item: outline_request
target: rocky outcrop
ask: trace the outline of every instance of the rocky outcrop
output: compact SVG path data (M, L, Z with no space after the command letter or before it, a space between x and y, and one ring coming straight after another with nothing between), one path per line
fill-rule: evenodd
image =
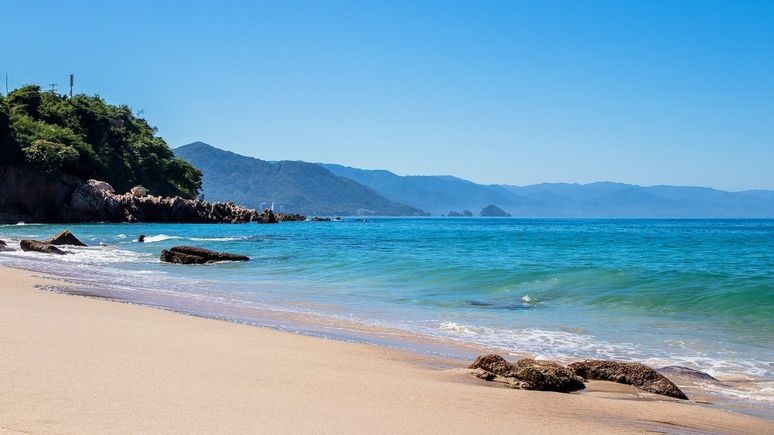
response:
M136 197L143 197L148 195L148 190L141 186L136 186L129 190L130 194Z
M91 189L111 194L116 193L114 189L110 184L106 182L93 179L89 179L86 183Z
M510 217L511 215L495 205L491 204L482 209L480 212L480 216L485 217Z
M236 205L231 202L219 202L209 203L202 200L189 200L179 197L164 197L149 195L139 196L139 190L121 195L111 193L112 189L98 188L93 179L76 189L71 196L66 212L68 221L152 222L201 223L245 223L249 222L266 223L274 223L285 221L305 220L304 216L275 213L268 209L260 213L255 210Z
M162 197L149 195L138 197L130 193L118 195L110 184L97 180L83 181L79 178L63 174L47 174L33 167L4 165L0 163L0 223L34 222L153 222L196 223L244 223L248 222L267 223L306 220L302 215L260 212L228 202L209 203L202 200L189 200L178 197Z
M0 241L0 251L5 251L12 250L12 249L8 247L5 241L1 240Z
M0 223L35 222L61 222L60 214L62 210L62 206L68 203L70 197L77 185L83 183L79 178L58 174L48 174L31 167L17 166L8 166L0 162Z
M496 354L480 355L469 367L471 369L482 369L484 370L500 376L510 376L512 368L511 364L501 356Z
M631 385L648 392L686 400L689 399L677 386L664 376L652 369L642 364L638 363L598 360L584 360L567 365L575 374L586 379L609 381Z
M521 359L514 364L510 376L519 381L518 389L565 392L570 392L580 390L585 388L582 378L576 375L569 369L557 363L548 361L542 361L531 359Z
M62 255L66 253L55 246L51 244L34 240L23 240L20 242L20 246L23 251L30 251L51 254Z
M59 233L44 242L53 245L62 245L83 246L87 246L78 239L71 233L66 230Z
M162 262L185 264L204 264L228 261L248 261L249 257L236 254L218 252L196 247L186 246L177 246L167 250L162 250L160 258Z
M562 392L571 392L585 388L582 378L574 374L571 370L554 362L529 359L522 359L512 364L498 354L481 355L469 368L475 369L473 373L476 377L489 381L500 379L506 386L519 389Z

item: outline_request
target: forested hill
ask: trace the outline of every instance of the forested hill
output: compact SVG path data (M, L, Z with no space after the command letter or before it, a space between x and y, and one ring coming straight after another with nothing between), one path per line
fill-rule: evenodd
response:
M270 206L273 202L278 207L304 214L345 215L372 214L389 216L424 215L422 210L390 201L375 191L347 178L337 176L319 165L297 161L286 161L270 162L225 151L201 142L196 142L175 149L175 154L189 161L203 172L203 192L207 200L223 201L229 200L252 207Z
M201 187L201 173L187 162L176 157L166 143L144 119L134 116L128 106L108 104L98 96L77 95L72 97L42 91L38 86L30 85L15 90L5 97L0 97L0 169L18 174L30 174L24 180L15 180L28 186L36 180L69 179L96 179L107 181L119 192L125 192L137 185L142 185L155 195L169 196L196 197ZM13 206L15 197L25 192L14 192L21 188L6 181L0 188L0 199Z

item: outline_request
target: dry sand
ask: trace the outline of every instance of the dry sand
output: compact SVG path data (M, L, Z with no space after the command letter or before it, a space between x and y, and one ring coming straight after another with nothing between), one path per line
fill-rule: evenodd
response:
M591 393L578 394L520 391L491 386L470 376L463 368L450 368L449 362L372 346L334 341L189 316L152 308L36 290L32 286L46 281L23 271L0 268L0 432L41 433L190 432L245 433L560 433L567 432L630 433L654 431L760 433L772 432L772 422L689 403L649 400L630 387L598 382L590 384Z

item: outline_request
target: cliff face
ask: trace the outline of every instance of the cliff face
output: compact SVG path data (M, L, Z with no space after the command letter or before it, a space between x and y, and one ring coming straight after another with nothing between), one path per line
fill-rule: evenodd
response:
M199 200L189 200L179 197L141 196L130 193L118 195L109 184L95 180L83 181L73 177L48 175L33 170L16 167L0 167L0 177L3 181L0 187L0 223L31 222L159 222L182 223L244 223L248 222L269 223L283 221L304 220L305 216L274 213L268 210L261 212L227 202L210 203Z
M16 223L20 221L31 222L61 222L62 205L67 204L74 191L83 182L77 178L61 174L53 175L43 173L32 168L21 166L0 165L0 223Z

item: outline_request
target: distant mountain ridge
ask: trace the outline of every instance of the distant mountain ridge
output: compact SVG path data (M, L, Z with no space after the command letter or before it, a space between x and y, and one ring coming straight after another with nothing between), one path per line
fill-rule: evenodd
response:
M270 162L225 151L202 142L195 142L173 150L175 155L188 161L202 172L202 192L209 201L230 201L250 207L259 208L274 203L276 208L283 207L285 211L304 214L343 215L374 214L391 216L424 215L422 210L391 201L375 191L350 179L335 175L319 165L298 161L286 161Z
M586 184L564 183L544 183L526 186L498 185L483 185L452 176L400 176L387 170L366 170L334 164L318 164L299 161L266 161L225 151L201 142L196 142L173 150L176 156L186 159L203 173L203 193L208 200L234 202L256 208L269 205L282 206L288 211L307 214L336 215L372 214L390 216L408 216L425 215L424 210L434 215L456 214L468 209L476 213L492 204L514 217L738 218L774 218L774 191L764 190L729 192L703 187L671 186L641 186L611 182L598 182Z
M585 184L563 183L544 183L526 186L498 185L482 185L451 176L400 176L385 170L365 170L333 164L320 164L335 174L352 179L381 193L389 199L421 208L435 215L447 214L451 211L478 210L489 204L495 204L513 216L534 217L592 217L717 218L774 218L774 191L754 190L739 192L729 192L703 187L668 186L664 185L646 187L622 183L600 182Z

